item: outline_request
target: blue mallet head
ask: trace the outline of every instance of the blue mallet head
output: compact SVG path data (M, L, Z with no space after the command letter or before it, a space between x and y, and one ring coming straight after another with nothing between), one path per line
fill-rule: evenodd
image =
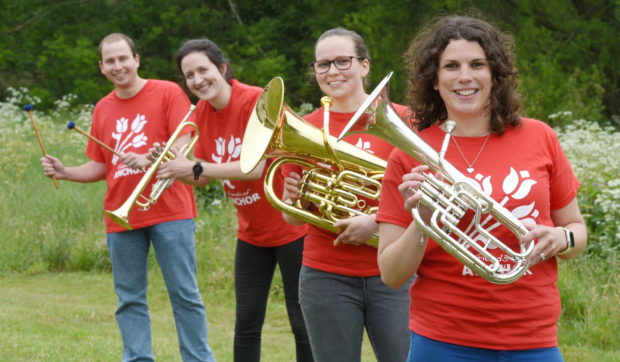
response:
M25 111L31 111L33 108L34 107L30 104L28 104L24 106L23 109Z
M71 121L69 123L68 121L67 128L71 130L72 129L75 127L75 122Z

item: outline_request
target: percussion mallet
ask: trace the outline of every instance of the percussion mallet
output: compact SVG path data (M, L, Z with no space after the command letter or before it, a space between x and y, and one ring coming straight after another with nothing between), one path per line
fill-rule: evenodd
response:
M73 129L74 130L90 139L104 148L108 150L119 157L121 157L121 154L117 152L109 146L91 135L83 130L76 126L75 127L75 122L71 121L67 123L67 128L71 130Z
M23 106L24 111L27 111L33 127L34 131L42 152L43 156L47 156L48 155L42 139L41 137L32 112L33 106L30 104ZM56 189L59 189L59 184L55 176L51 176L52 181Z

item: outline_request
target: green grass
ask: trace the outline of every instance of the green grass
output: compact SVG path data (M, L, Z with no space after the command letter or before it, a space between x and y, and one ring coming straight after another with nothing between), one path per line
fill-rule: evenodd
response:
M109 274L100 272L68 272L34 275L14 274L0 279L0 320L2 324L0 331L0 361L119 361L122 350L121 342L114 317L116 299ZM208 312L209 343L219 361L232 361L232 347L234 324L234 299L232 293L232 285L210 288L205 283L201 283L203 299ZM163 282L157 269L153 268L150 274L150 285L148 297L152 324L153 346L156 359L160 361L180 361L173 317ZM267 361L285 362L294 361L294 342L286 314L286 309L279 288L273 288L263 331L262 360ZM375 361L367 339L364 343L364 361Z
M120 359L121 343L114 316L116 301L110 274L106 272L83 272L44 273L35 275L19 274L8 274L0 279L0 361L114 361ZM579 293L581 303L585 303L585 308L594 310L593 318L586 317L581 323L576 324L563 317L560 323L560 345L566 361L620 361L620 352L615 340L618 329L618 299L612 299L611 295L617 295L617 290L601 302L589 293ZM234 299L231 274L217 268L218 262L229 263L209 257L207 261L202 259L200 275L200 288L207 308L209 328L209 342L219 361L231 361L234 320ZM159 361L180 361L171 308L159 270L151 257L151 266L148 298L151 315L154 352ZM263 333L262 360L267 361L294 361L294 341L288 324L279 276L276 274L271 294ZM363 361L375 361L368 340L364 340ZM220 250L216 246L214 254L221 256Z

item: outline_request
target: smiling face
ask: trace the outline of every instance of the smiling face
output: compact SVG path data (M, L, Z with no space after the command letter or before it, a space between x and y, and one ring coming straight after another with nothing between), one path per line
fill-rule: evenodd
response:
M103 43L101 49L101 59L99 63L100 70L113 85L118 89L128 89L134 86L139 78L137 73L139 66L139 55L134 56L130 47L125 40L116 40L109 42Z
M492 79L491 69L484 51L478 42L460 39L450 41L441 55L439 61L439 69L437 75L437 82L434 87L440 94L445 104L449 119L457 120L470 119L480 119L488 122L490 118L488 110L491 89L493 84Z
M219 69L209 58L203 51L197 51L187 54L181 61L181 69L187 86L190 91L199 98L209 102L217 109L221 109L222 101L225 106L228 102L230 91L230 86L223 76L225 69Z
M353 58L350 69L344 70L339 70L332 62L327 72L315 75L318 84L324 94L330 97L334 100L335 104L339 102L346 102L351 98L355 99L365 95L363 80L368 73L369 69L369 63L368 59L361 59ZM351 38L344 36L328 36L317 43L315 49L315 60L318 61L324 60L331 61L339 57L346 57L357 56L354 43Z

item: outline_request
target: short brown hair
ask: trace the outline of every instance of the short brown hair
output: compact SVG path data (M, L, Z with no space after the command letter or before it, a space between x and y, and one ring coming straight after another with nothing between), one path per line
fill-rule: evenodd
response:
M129 46L133 56L135 57L137 54L136 47L132 39L126 35L121 33L111 33L102 39L99 45L98 49L101 59L102 53L102 48L105 43L110 43L118 41L125 41L128 45Z

